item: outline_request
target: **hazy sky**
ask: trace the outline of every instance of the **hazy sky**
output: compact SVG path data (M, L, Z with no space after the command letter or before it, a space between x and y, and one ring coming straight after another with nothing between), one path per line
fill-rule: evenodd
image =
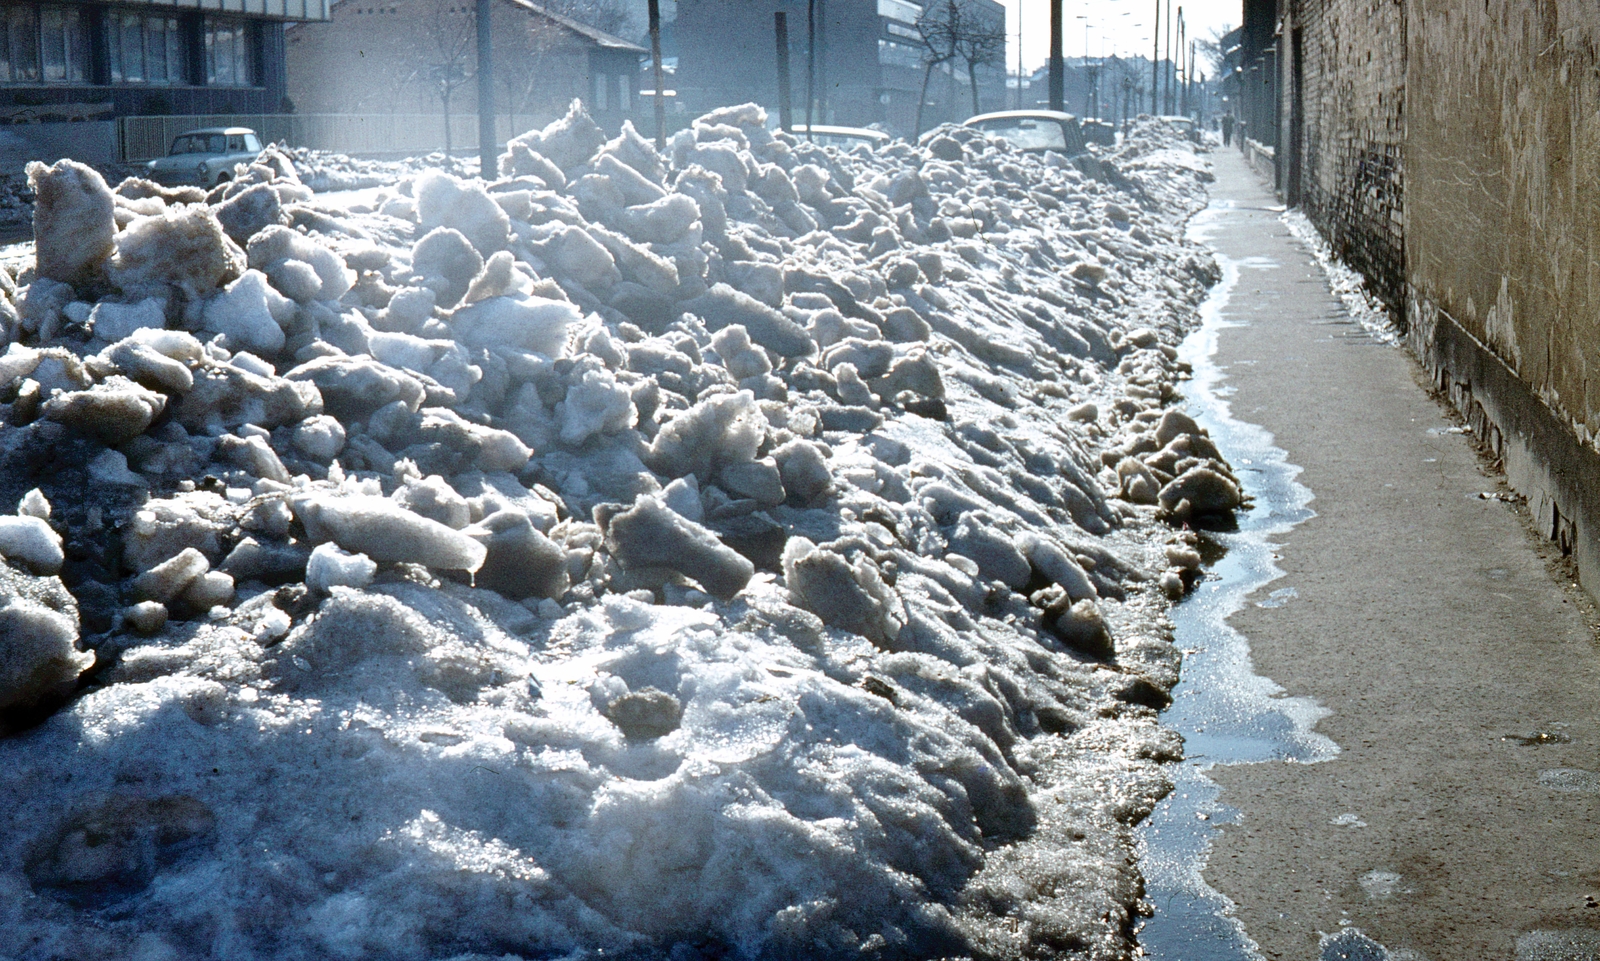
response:
M1064 52L1067 57L1082 57L1085 51L1085 21L1080 16L1088 17L1088 52L1090 56L1142 54L1148 58L1152 52L1151 24L1155 14L1155 0L1063 0L1065 24ZM1008 26L1011 36L1008 52L1011 70L1016 67L1017 10L1021 8L1022 54L1025 70L1046 64L1049 51L1049 0L1001 0L1008 10ZM1173 7L1174 34L1176 30L1176 13L1181 4L1189 38L1205 38L1239 24L1242 16L1242 0L1175 0ZM1166 3L1162 2L1162 29L1166 27Z

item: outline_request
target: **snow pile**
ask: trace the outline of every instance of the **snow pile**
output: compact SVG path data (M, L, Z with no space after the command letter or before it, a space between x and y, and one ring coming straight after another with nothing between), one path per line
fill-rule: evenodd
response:
M1175 342L1213 276L1210 263L1179 238L1199 185L1174 175L1171 202L1154 203L969 131L951 130L930 146L841 153L770 134L749 105L704 116L660 155L630 128L607 142L581 110L512 144L489 184L434 171L388 186L361 211L316 206L289 159L275 150L205 198L130 180L111 190L68 161L35 173L56 220L93 229L41 230L35 267L0 279L0 503L19 505L0 527L1 708L16 731L0 745L0 932L26 956L432 959L456 956L823 957L1126 957L1140 902L1129 829L1168 788L1159 764L1181 750L1155 718L1178 674L1162 611L1199 565L1189 542L1159 522L1228 511L1239 493L1203 432L1174 412ZM73 690L77 696L41 726L22 729Z
M479 166L477 158L458 157L441 151L418 157L409 157L392 160L353 157L345 154L302 147L278 147L290 160L300 181L317 192L349 190L391 185L403 178L415 176L419 171L430 169L441 170L459 177L476 176Z
M1298 208L1284 212L1280 218L1290 231L1312 254L1326 274L1331 291L1336 295L1354 320L1378 342L1386 344L1398 344L1401 335L1388 308L1370 289L1366 279L1336 256L1327 241L1304 213Z

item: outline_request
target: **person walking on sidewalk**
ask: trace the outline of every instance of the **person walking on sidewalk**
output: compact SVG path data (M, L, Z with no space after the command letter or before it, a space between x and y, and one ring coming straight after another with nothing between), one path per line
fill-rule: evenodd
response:
M1230 114L1224 114L1221 119L1221 126L1222 138L1225 146L1231 146L1234 123L1234 117Z

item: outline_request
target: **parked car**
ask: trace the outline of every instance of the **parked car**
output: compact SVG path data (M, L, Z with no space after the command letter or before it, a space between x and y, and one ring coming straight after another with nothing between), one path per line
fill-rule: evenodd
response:
M1155 118L1177 129L1180 134L1190 141L1197 143L1201 142L1201 132L1191 117L1180 115L1163 115Z
M870 128L824 125L813 125L809 128L804 124L792 124L791 129L792 135L803 140L810 140L815 143L847 150L859 145L864 144L874 149L887 145L893 139L889 134Z
M1080 125L1085 142L1114 148L1116 141L1116 124L1106 120L1084 119Z
M251 162L263 150L255 130L240 127L196 129L175 136L167 156L150 162L147 166L149 179L163 185L197 185L209 188L232 178L235 164Z
M1034 153L1056 152L1070 158L1086 154L1087 150L1078 119L1074 115L1062 112L1045 110L1007 111L977 115L963 122L963 126L971 127L1007 139L1016 149Z

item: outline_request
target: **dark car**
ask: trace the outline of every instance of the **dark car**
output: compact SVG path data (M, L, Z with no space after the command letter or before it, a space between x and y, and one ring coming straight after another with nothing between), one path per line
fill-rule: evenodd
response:
M1016 149L1030 153L1042 154L1053 152L1063 156L1084 175L1126 188L1127 184L1108 164L1089 152L1080 123L1074 115L1062 112L1045 110L995 112L971 117L962 125L1008 140Z
M791 128L792 136L802 140L809 140L820 145L831 146L847 150L859 145L866 145L874 150L890 143L893 139L886 133L870 128L824 125L814 125L809 128L804 124L794 124Z
M964 121L962 125L1004 138L1019 150L1036 153L1055 152L1071 158L1088 153L1078 119L1074 115L1062 112L1043 110L1007 111L977 115Z
M231 179L235 163L250 163L260 154L262 147L255 131L241 127L196 129L176 136L167 155L147 164L148 178L162 185L196 185L208 188Z

